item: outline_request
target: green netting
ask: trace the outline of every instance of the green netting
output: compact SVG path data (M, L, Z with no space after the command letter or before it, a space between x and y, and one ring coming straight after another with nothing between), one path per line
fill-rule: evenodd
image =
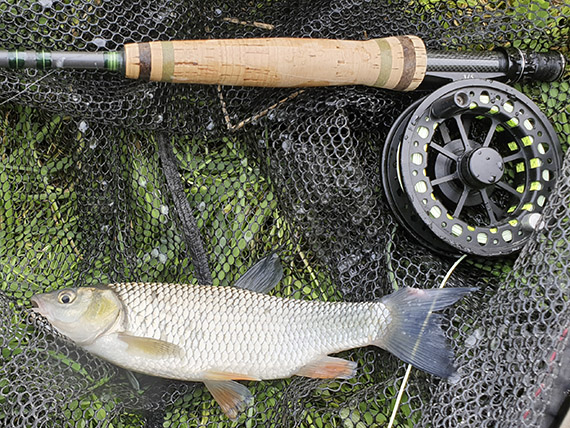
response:
M137 375L138 387L122 370L83 351L53 331L45 321L28 316L31 294L62 288L120 281L196 282L196 270L183 232L184 224L165 177L157 143L160 134L172 145L182 185L203 243L214 286L229 286L258 259L277 249L283 259L284 279L272 294L303 299L360 301L377 299L402 286L437 287L455 261L424 248L398 225L383 197L380 160L385 138L396 117L422 93L404 94L363 87L292 89L224 88L130 81L112 73L83 71L0 71L0 425L9 427L276 426L357 427L388 425L407 366L388 353L372 347L348 351L341 355L359 363L355 379L326 381L302 378L248 383L256 402L234 425L224 416L203 385ZM460 50L510 46L541 51L554 48L568 55L570 5L565 1L519 0L377 0L225 2L74 0L4 1L0 1L0 49L113 50L129 42L175 39L266 37L319 37L361 40L399 34L417 34L431 48ZM454 272L446 286L480 286L481 290L445 312L444 328L457 355L460 382L449 384L417 370L410 372L394 427L524 426L545 427L552 421L550 403L570 327L568 250L570 165L567 160L544 212L544 227L536 231L519 257L484 260L467 257ZM517 88L534 100L552 122L565 152L570 140L568 71L560 82L517 84Z

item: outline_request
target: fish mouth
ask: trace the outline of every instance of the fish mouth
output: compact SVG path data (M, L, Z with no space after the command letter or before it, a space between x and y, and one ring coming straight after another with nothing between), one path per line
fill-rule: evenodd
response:
M32 307L33 308L31 308L33 312L42 315L44 315L44 311L42 307L41 300L36 296L32 296L30 299Z

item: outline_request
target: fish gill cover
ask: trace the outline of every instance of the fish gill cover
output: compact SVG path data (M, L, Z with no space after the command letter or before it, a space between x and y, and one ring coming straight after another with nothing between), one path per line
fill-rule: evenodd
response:
M214 286L230 286L249 266L276 249L283 259L284 278L272 294L303 299L361 301L378 299L402 286L437 288L455 260L425 249L399 226L383 197L380 161L384 141L397 116L422 93L403 94L371 88L267 89L166 84L127 80L114 73L87 71L0 71L0 425L10 427L126 427L233 426L202 385L130 374L77 348L27 311L32 294L61 288L123 281L212 282ZM543 223L517 258L465 258L454 271L446 286L478 286L483 290L444 311L443 327L455 350L459 379L448 383L414 369L405 382L406 365L385 351L370 347L345 352L340 356L358 362L357 377L347 380L317 380L297 377L278 381L247 382L256 402L238 419L238 426L305 426L362 427L387 425L395 406L398 410L394 427L522 426L547 427L551 423L553 394L563 353L568 346L569 302L570 163L567 157L544 211ZM213 2L169 1L56 0L22 1L0 0L0 49L109 51L128 43L158 40L261 37L294 37L364 39L405 34L419 35L431 49L459 50L511 46L539 51L555 49L568 55L570 6L563 1L522 0L228 1ZM565 152L570 140L568 72L559 83L532 82L516 87L537 103L554 125ZM174 165L179 175L176 183L162 172ZM196 267L202 254L208 269ZM193 218L200 236L190 234ZM399 390L403 388L402 401L395 404Z

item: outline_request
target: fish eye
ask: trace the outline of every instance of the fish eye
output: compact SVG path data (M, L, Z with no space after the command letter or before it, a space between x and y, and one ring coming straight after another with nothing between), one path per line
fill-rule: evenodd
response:
M61 292L58 296L58 301L63 304L68 304L73 302L75 298L75 293L70 290L66 290Z

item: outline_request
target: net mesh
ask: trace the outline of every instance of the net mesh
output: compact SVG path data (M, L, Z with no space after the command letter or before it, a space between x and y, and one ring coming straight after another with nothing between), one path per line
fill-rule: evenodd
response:
M438 287L454 261L425 249L397 225L383 196L380 163L385 137L396 118L420 93L404 94L362 87L306 89L262 89L133 82L111 73L86 71L0 71L0 424L9 427L42 427L231 426L203 385L130 374L79 349L26 309L32 294L61 288L120 281L196 282L197 274L184 230L185 222L165 179L158 143L162 137L171 145L182 186L201 236L214 286L229 286L257 260L278 248L283 261L285 277L272 294L301 299L360 301L377 299L403 286ZM359 364L355 379L326 381L301 378L247 383L255 398L254 405L239 417L242 426L380 426L388 423L400 388L405 388L394 426L549 426L548 406L568 341L566 331L570 325L569 288L570 162L566 159L555 189L544 208L544 224L517 258L465 259L452 274L446 286L477 286L482 289L446 311L443 328L453 345L461 378L455 383L444 382L414 369L405 383L406 366L388 353L370 346L341 354ZM222 2L74 0L1 1L0 6L0 45L3 49L66 50L114 50L129 42L177 39L264 37L307 37L362 39L414 33L435 49L485 49L496 45L538 50L557 49L568 54L570 5L562 1L523 0L233 1ZM526 84L517 88L533 99L553 123L565 151L570 140L568 72L560 82Z

